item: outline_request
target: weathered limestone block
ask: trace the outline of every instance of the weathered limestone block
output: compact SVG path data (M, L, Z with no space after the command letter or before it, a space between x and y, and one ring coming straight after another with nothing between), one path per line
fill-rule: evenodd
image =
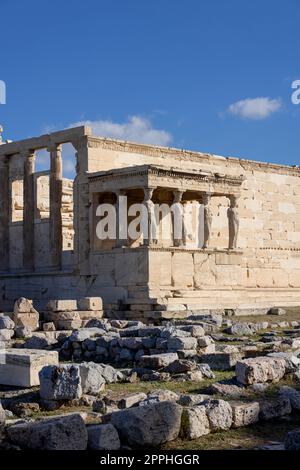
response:
M15 326L14 322L13 321L10 317L6 316L1 316L1 313L0 315L0 330L6 329L11 330L13 330Z
M266 401L260 404L260 408L259 419L262 420L268 420L286 415L291 413L292 409L291 404L289 399L285 397L281 397L280 399L273 399L270 401Z
M191 335L192 336L197 338L205 335L205 332L202 326L198 325L189 325L181 327L181 329L190 333Z
M78 311L78 314L81 320L86 320L99 319L99 320L103 318L104 312L103 310L81 310L83 311Z
M101 424L99 425L93 425L87 427L88 437L88 448L95 450L119 450L121 445L118 433L115 427L111 424Z
M39 375L40 379L40 395L43 400L70 400L82 397L82 391L80 371L79 366L71 364L69 365L47 366L42 369Z
M55 322L63 320L80 320L80 316L78 312L69 310L70 311L65 311L61 312L57 311L52 312L52 311L47 312L47 320L50 322Z
M158 389L153 392L148 394L148 395L144 400L139 403L139 406L141 406L153 404L158 403L164 401L172 401L177 402L179 398L178 394L169 390L162 389Z
M0 384L5 385L31 387L40 385L39 377L39 373L42 369L44 367L48 365L58 365L58 353L55 351L30 350L24 349L8 349L0 352Z
M100 391L104 390L106 382L102 374L103 368L101 365L96 364L92 362L87 362L79 364L79 371L81 379L81 384L83 393L97 395Z
M209 336L202 336L204 337L199 337L197 340L198 347L201 348L207 348L205 347L212 345L210 344L214 344L214 340Z
M8 329L1 329L0 332L0 341L6 342L11 340L11 339L14 335L14 330Z
M35 312L31 312L27 313L14 313L14 317L13 317L16 327L27 328L31 330L31 331L35 331L39 329L39 316L38 312L34 313Z
M77 301L75 300L50 300L47 305L46 309L53 312L57 312L76 311L77 309Z
M34 309L32 304L32 300L27 299L23 298L19 298L15 303L14 307L13 320L16 327L28 328L32 331L36 331L39 327L39 313Z
M14 307L14 313L29 313L31 312L35 313L36 311L33 306L33 301L22 297L15 302Z
M268 357L275 357L281 358L285 360L285 364L286 372L288 373L296 371L300 368L300 358L292 352L276 352L274 353L270 353L269 352Z
M210 395L194 393L190 393L192 394L184 394L179 397L178 402L181 405L185 407L192 407L199 404L204 401L211 398L211 396Z
M210 424L210 428L213 433L220 430L225 430L229 429L232 425L232 410L230 404L224 400L210 399L200 403L205 407L207 416Z
M59 320L56 322L56 326L58 330L75 330L81 328L82 322L82 320L80 319L76 319L72 320Z
M182 418L182 422L181 433L183 437L190 440L198 438L202 436L210 433L210 426L208 418L206 414L206 410L204 406L195 406L192 408L188 408L183 410Z
M144 400L147 399L147 395L145 393L141 392L139 393L134 393L126 396L119 401L119 407L123 409L130 408L138 404Z
M235 335L246 336L250 336L254 334L253 330L251 329L247 323L235 323L230 327L227 329L228 333Z
M77 309L80 311L102 311L103 309L103 305L102 298L100 297L85 297L87 298L80 299L77 303Z
M245 385L248 385L256 383L273 382L277 382L284 376L285 372L285 360L281 358L265 357L259 357L255 358L247 359L240 361L238 361L236 365L236 375L238 382L239 382Z
M32 423L25 423L12 425L7 428L7 433L9 438L12 443L22 448L26 448L40 450L84 450L87 448L88 436L84 420L80 414L74 413L75 414L64 415L48 418Z
M260 407L258 402L251 402L247 403L237 402L230 402L232 410L233 416L233 427L237 428L247 426L258 422L259 418Z
M129 445L144 446L156 446L169 441L173 440L178 437L180 431L181 423L182 407L174 402L165 401L151 405L130 408L111 414L111 422L117 429L121 438L125 440Z
M141 366L146 368L155 369L159 369L167 366L176 360L178 360L178 356L177 353L164 353L166 354L145 355L141 356L139 361Z
M196 349L197 347L197 338L191 337L170 337L168 340L167 344L168 350L172 351L183 350L189 350Z
M180 359L173 362L167 366L163 371L168 372L172 374L179 374L197 370L199 371L197 363L195 361L184 359Z
M241 354L237 353L229 353L215 352L217 353L208 354L204 354L200 356L201 363L202 362L208 364L212 370L220 370L224 371L226 370L230 370L236 365L237 361L241 359Z

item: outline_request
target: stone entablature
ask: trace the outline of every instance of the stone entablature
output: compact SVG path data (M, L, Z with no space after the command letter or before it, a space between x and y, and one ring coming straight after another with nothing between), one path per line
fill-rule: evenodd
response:
M152 205L157 204L169 203L169 205L181 203L183 222L182 232L179 236L174 238L174 219L173 223L173 241L170 246L186 246L188 228L185 222L187 215L185 215L189 203L196 202L203 207L203 223L198 212L194 213L194 231L204 230L202 245L197 248L207 248L210 242L211 226L213 218L210 208L210 201L214 196L225 197L231 202L228 209L229 249L236 249L238 245L238 232L239 224L238 211L236 207L240 192L241 186L245 179L243 175L237 176L201 171L185 171L181 169L150 165L139 166L119 169L107 172L99 172L89 176L89 195L90 201L93 206L93 241L92 246L99 249L95 235L95 220L96 208L101 198L105 197L105 193L114 194L116 199L114 204L118 209L119 216L119 195L134 197L135 201L139 201L147 207L149 219ZM121 241L117 239L115 245L111 242L110 247L115 248L119 246ZM146 244L159 243L158 239L151 240L151 236ZM122 240L120 245L128 245L128 240ZM107 244L102 244L103 248L107 248ZM140 189L140 193L133 193ZM145 243L145 240L140 242Z

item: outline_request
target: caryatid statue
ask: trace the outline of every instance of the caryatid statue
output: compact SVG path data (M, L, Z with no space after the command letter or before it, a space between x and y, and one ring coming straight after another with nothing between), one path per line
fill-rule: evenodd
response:
M239 228L239 215L237 206L237 202L238 198L235 196L230 196L229 198L230 202L230 206L227 211L229 228L229 249L233 250L237 248L237 244Z
M209 193L204 193L203 195L204 215L204 240L203 247L205 250L208 246L211 234L212 221L213 217L212 212L209 206L209 203L211 199L211 194Z

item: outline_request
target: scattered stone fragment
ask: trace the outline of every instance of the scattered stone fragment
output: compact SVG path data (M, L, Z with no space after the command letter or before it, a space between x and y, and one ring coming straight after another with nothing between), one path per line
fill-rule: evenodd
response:
M88 438L85 422L79 413L62 415L45 419L31 423L25 423L12 425L7 428L8 437L12 443L24 448L40 450L86 450Z
M100 297L86 297L82 299L80 299L77 303L77 309L80 311L102 311L103 309L103 305L102 298Z
M242 360L237 362L236 367L236 373L237 381L241 383L246 385L250 385L254 383L262 383L270 381L273 382L277 382L284 376L285 372L285 360L281 358L267 357L259 357Z
M96 395L105 388L106 381L102 374L103 368L101 365L96 364L92 362L85 362L80 364L79 365L79 372L81 380L81 385L83 393L89 394Z
M123 409L130 408L137 405L144 400L147 399L147 395L145 393L139 392L141 393L134 393L126 396L119 401L119 408Z
M6 316L1 316L0 314L0 330L6 329L11 330L13 330L15 326L14 322L13 321L10 317Z
M197 338L191 337L175 337L173 336L168 339L167 346L169 351L185 350L189 350L196 349L197 347ZM200 339L202 338L198 338L198 342Z
M211 399L210 395L200 394L195 394L197 393L193 394L187 394L181 395L178 401L178 405L179 404L182 406L191 406L198 405L202 402L208 399Z
M196 362L194 361L183 359L178 359L167 366L164 370L164 371L169 373L172 374L178 374L196 370L198 368Z
M273 307L275 308L271 308L268 312L268 314L273 315L281 316L286 314L286 312L283 308L279 308Z
M178 360L178 356L177 353L165 353L161 354L157 354L149 356L150 355L144 355L140 357L140 365L143 367L153 369L159 369L165 367L166 367L176 360Z
M182 422L181 433L182 437L190 440L198 438L202 436L210 433L210 424L206 412L206 408L203 406L195 406L192 408L187 408L183 410L182 417Z
M99 425L93 425L87 427L88 437L88 448L95 450L109 450L107 451L116 450L120 450L120 441L118 433L115 427L111 424L101 424Z
M215 394L217 394L232 398L237 398L246 397L250 396L248 390L244 387L233 384L227 383L217 382L215 383L210 385L209 389L208 389L210 393Z
M237 428L250 425L255 423L259 421L259 417L260 407L258 402L251 402L247 403L237 402L230 402L232 410L233 416L233 427Z
M111 422L117 429L121 438L130 445L143 446L156 446L165 442L176 439L179 435L181 423L182 407L174 402L165 401L155 404L131 408L111 414Z
M20 402L16 402L11 404L11 410L15 416L17 416L21 418L25 418L30 417L35 413L39 412L40 408L39 404L37 403L24 402Z
M229 403L223 400L210 399L200 403L205 407L207 416L210 424L210 428L212 432L223 430L227 430L231 427L232 423L232 411L231 407Z
M290 352L277 352L273 353L269 353L268 356L270 357L281 358L285 360L285 364L286 372L288 373L296 371L300 366L300 359L294 354Z
M249 327L247 323L234 323L233 325L226 330L229 334L237 335L241 335L250 336L254 334L253 330Z
M179 397L178 394L172 391L165 389L160 389L148 394L148 396L142 401L138 404L141 406L153 404L165 401L172 401L177 402Z
M233 369L237 362L237 361L241 359L241 355L238 353L225 353L216 352L218 353L208 354L204 354L200 356L201 363L202 362L207 363L213 371L214 370L223 370L221 371L229 370Z
M262 420L268 420L290 414L292 410L290 400L284 397L279 398L281 399L273 399L269 401L265 401L260 404L260 409L259 418Z
M39 375L40 379L40 395L43 400L70 400L80 398L82 394L82 390L80 372L79 366L70 364L72 365L47 366L42 369Z
M36 331L39 327L39 313L33 308L32 300L21 298L15 302L14 307L13 320L16 327L28 327L32 331Z

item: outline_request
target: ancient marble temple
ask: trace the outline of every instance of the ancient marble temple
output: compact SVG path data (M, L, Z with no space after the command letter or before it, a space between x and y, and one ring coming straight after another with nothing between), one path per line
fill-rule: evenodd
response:
M11 309L15 299L21 296L33 299L37 306L43 307L49 299L74 299L86 296L102 296L107 315L157 317L180 312L219 308L259 308L300 304L300 168L264 163L176 149L138 144L93 136L89 127L79 127L19 141L0 144L0 310ZM201 214L201 237L197 216L188 232L183 221L183 233L175 236L171 226L169 240L147 237L135 239L118 235L116 239L99 240L95 233L99 218L96 208L102 203L113 204L118 215L120 196L126 196L128 204L143 204L148 212L153 204L181 204L182 210L188 212L190 207L198 207ZM76 173L74 182L62 177L63 146L68 143L72 144ZM37 172L36 165L41 151L49 153L50 171Z

